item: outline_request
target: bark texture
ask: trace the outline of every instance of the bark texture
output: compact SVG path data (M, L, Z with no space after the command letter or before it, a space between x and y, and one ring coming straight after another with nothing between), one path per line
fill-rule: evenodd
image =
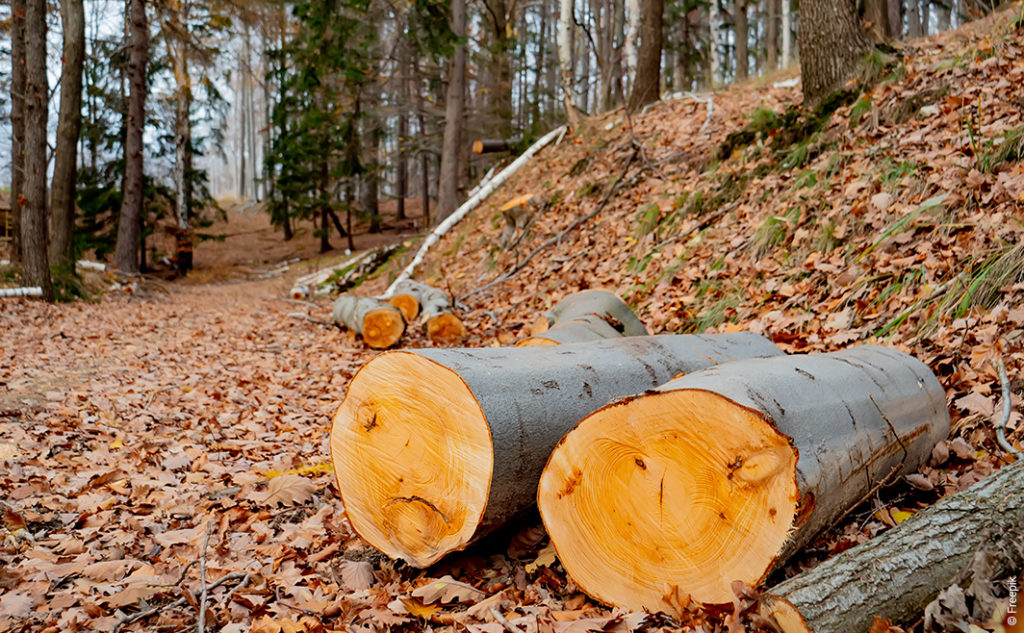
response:
M767 340L751 333L705 336L632 337L578 345L543 348L428 349L391 351L375 358L360 369L334 419L331 435L332 460L345 507L354 529L372 545L387 554L423 568L534 505L536 484L551 449L576 422L613 398L644 391L676 375L737 358L778 355L782 352Z
M11 163L11 212L12 246L11 261L18 266L21 261L21 228L22 206L20 201L24 183L25 83L25 18L26 0L11 0L11 49L12 71L10 91L11 95L11 112L10 117L12 130L11 147L12 154Z
M632 609L673 610L663 599L666 594L688 595L702 604L730 603L734 579L755 586L822 529L859 502L878 481L916 470L950 429L944 390L924 363L895 350L865 345L833 354L746 360L722 365L678 378L652 391L609 405L583 420L553 452L540 483L538 497L541 514L563 565L579 586L600 601Z
M398 342L405 330L405 320L400 310L390 305L371 298L361 297L346 293L336 299L332 308L332 317L335 323L342 325L361 335L365 343L374 349L385 349L392 346Z
M77 151L82 119L82 91L85 43L85 27L84 6L82 0L61 0L60 6L63 35L61 90L53 176L51 189L52 227L51 262L56 268L71 274L75 271L74 235L77 171Z
M140 268L140 237L143 202L143 179L144 169L143 146L143 133L145 122L147 88L146 75L149 53L149 36L146 12L146 0L130 0L130 47L128 72L130 88L126 126L125 153L125 169L123 183L123 198L119 219L115 258L116 267L123 273L138 273Z
M455 211L459 204L458 184L461 173L460 154L462 147L462 132L465 104L466 58L466 43L458 43L449 67L444 128L439 176L437 210L432 222L440 223ZM466 35L466 0L451 0L451 18L452 30L457 37L462 38Z
M969 569L976 551L987 544L1005 540L1019 544L1024 518L1024 462L1019 461L1003 468L985 480L918 513L884 534L830 559L810 570L773 587L762 599L761 613L775 618L784 633L867 633L875 615L897 623L914 621L942 589L957 582Z
M663 33L662 20L665 0L643 0L641 19L641 44L637 60L636 74L629 100L629 109L636 110L660 99L661 70L661 61L663 42Z
M24 174L21 213L22 277L26 285L41 287L43 300L54 300L54 291L50 274L48 257L47 154L48 82L46 72L46 0L27 0L25 15L25 62L26 66L24 132Z
M859 23L853 0L811 0L803 3L800 8L800 30L799 47L802 87L805 103L813 107L829 94L839 88L853 76L871 46Z
M576 93L572 49L573 39L574 13L573 0L560 0L559 7L559 18L557 28L557 36L558 56L563 100L569 129L574 131L578 128L580 120L580 114L577 108L578 97Z
M735 13L734 18L735 42L736 70L736 80L746 79L749 73L748 52L748 27L747 0L735 0L734 9Z

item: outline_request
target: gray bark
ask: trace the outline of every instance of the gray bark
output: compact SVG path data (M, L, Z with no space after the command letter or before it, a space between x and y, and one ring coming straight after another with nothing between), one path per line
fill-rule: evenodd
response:
M871 46L860 25L853 0L816 0L801 5L799 50L803 93L806 105L813 107L852 76Z
M149 36L145 0L130 0L130 53L128 70L130 86L128 110L126 117L125 170L123 181L123 199L119 219L115 261L118 269L125 273L138 273L140 265L139 249L140 245L140 228L143 204L143 132L145 124L146 103L146 68L149 57Z
M554 340L555 330L562 330L572 321L579 325L579 320L592 318L596 321L601 321L613 332L613 336L642 336L647 334L646 328L627 305L617 296L611 292L600 290L586 290L565 297L538 319L547 325L548 330L537 335ZM559 342L577 342L574 340L559 340ZM606 338L594 336L593 338Z
M12 237L11 260L16 267L21 263L21 206L20 199L23 188L24 171L25 95L25 36L24 32L25 0L11 0L11 56L12 72L10 88L11 104L11 112L10 116L12 132L11 143L11 223Z
M564 434L580 420L615 398L646 391L680 374L700 370L717 363L752 357L780 356L782 352L768 340L750 333L711 335L672 335L621 338L574 345L532 348L437 349L402 350L422 356L452 370L462 378L478 402L490 427L494 453L494 466L487 506L476 537L496 528L536 503L537 481L551 451Z
M448 294L443 291L412 280L405 280L395 286L392 295L407 294L414 296L419 301L421 318L426 319L447 312L451 311L451 304Z
M366 340L368 325L366 321L367 316L378 311L390 311L394 313L392 322L398 322L403 324L402 331L397 333L399 338L404 330L404 318L400 310L378 300L346 293L338 297L335 301L332 308L332 318L334 322L364 336L364 340L373 347L384 348L396 343L398 338L387 337L383 339Z
M459 204L458 184L461 173L462 128L464 123L466 67L466 45L461 43L456 46L449 68L446 98L445 124L442 143L441 163L439 172L437 212L432 219L434 223L439 223L455 211ZM460 38L466 35L466 0L453 0L451 4L451 20L453 33Z
M560 0L559 19L557 25L557 35L558 55L562 92L568 125L571 131L577 129L579 125L580 117L577 107L578 98L576 93L572 47L574 21L573 0Z
M914 621L941 590L961 579L971 565L975 552L989 543L1004 540L1006 544L1020 546L1021 530L1024 525L1024 462L1015 462L968 489L948 497L911 517L886 533L830 559L810 570L773 587L763 599L762 613L795 610L799 615L791 625L781 627L785 633L793 631L824 633L866 633L875 615L899 624Z
M48 82L46 71L46 0L27 0L25 14L25 84L24 107L24 172L21 213L22 276L26 285L41 287L44 300L53 301L54 295L47 253L48 244L47 155Z

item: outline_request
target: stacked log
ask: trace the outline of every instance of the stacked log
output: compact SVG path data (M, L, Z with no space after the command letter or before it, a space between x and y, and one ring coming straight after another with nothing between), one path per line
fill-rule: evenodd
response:
M916 470L950 429L944 391L926 365L893 349L867 346L824 355L743 360L680 377L654 390L605 406L582 421L554 450L539 482L538 506L561 563L580 588L600 601L636 610L673 611L680 595L708 605L732 602L734 580L755 586L818 532L859 502L879 481Z
M783 353L766 339L751 333L705 336L664 336L619 338L555 347L399 350L384 353L364 365L356 375L333 421L330 441L336 479L352 528L375 548L418 567L427 566L532 506L536 498L536 485L545 461L559 439L577 422L612 399L654 388L675 376L739 358L777 356Z
M389 302L403 311L406 316L406 320L410 322L419 316L424 331L434 344L449 345L460 343L465 339L467 332L462 320L454 314L449 296L443 291L409 279L396 286Z
M531 336L520 342L518 346L538 346L574 343L627 336L642 336L647 334L645 327L628 306L616 294L601 290L586 290L566 297L549 310L537 318L531 327Z
M386 349L396 344L405 332L406 323L401 311L395 307L371 298L346 293L336 299L333 306L332 315L334 322L350 329L361 335L365 343L374 349Z

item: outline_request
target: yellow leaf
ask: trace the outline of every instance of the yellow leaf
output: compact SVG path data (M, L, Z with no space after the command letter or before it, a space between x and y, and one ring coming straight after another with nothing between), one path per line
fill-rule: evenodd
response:
M124 445L121 439L116 439L109 444L109 449L114 449L123 448Z
M898 525L915 514L912 512L901 510L894 510L896 509L890 511L892 518Z
M409 613L409 614L426 620L429 619L441 609L440 605L426 605L416 598L409 599L401 599L401 601Z
M553 564L556 560L555 550L553 544L550 543L538 553L536 560L529 564L525 565L525 569L528 573L532 573L542 566L547 567Z

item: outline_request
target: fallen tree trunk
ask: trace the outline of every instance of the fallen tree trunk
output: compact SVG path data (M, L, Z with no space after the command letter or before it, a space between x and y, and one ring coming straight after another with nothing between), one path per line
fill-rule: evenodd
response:
M481 154L502 152L509 151L513 146L519 142L519 139L511 141L500 139L476 139L472 145L472 152L479 155Z
M290 296L294 299L307 299L310 294L320 290L320 286L328 281L336 272L353 268L359 263L373 254L372 250L354 255L337 265L305 275L295 280Z
M609 400L656 386L676 375L737 358L783 354L770 341L751 333L705 336L633 337L551 348L413 349L384 353L365 364L355 376L333 422L330 440L335 473L351 526L365 540L388 555L424 568L535 504L537 479L551 450L568 429Z
M454 226L466 215L474 209L494 191L520 169L527 164L534 155L566 131L565 125L553 130L540 139L507 167L490 180L438 226L434 230L424 241L420 249L411 261L386 291L384 297L390 297L394 292L394 288L400 283L409 279L417 266L422 262L429 248L435 244Z
M436 344L450 345L458 343L465 339L467 332L462 320L453 313L450 298L446 292L412 280L407 280L396 287L389 303L402 310L408 323L419 315L425 333Z
M601 290L586 290L565 297L549 310L537 318L531 327L531 337L519 342L519 346L555 345L626 336L640 336L648 334L645 327L628 306L615 294Z
M342 294L334 303L332 311L333 320L361 335L365 343L374 349L385 349L397 343L405 331L405 321L401 311L394 307L371 298L361 297L351 294Z
M703 604L723 604L733 600L732 581L739 580L756 587L770 571L865 496L880 480L916 470L950 429L944 390L925 364L894 349L865 346L831 354L747 360L718 366L679 378L652 391L608 405L582 421L554 450L539 483L538 506L562 565L580 587L598 600L636 610L671 611L678 606L664 600L666 595L686 595Z
M941 590L962 580L971 566L976 551L983 547L1004 548L1020 547L1024 522L1024 462L1017 461L964 491L950 496L911 517L884 534L832 558L812 569L775 586L762 597L760 614L774 619L783 633L866 633L875 615L897 623L914 621Z

